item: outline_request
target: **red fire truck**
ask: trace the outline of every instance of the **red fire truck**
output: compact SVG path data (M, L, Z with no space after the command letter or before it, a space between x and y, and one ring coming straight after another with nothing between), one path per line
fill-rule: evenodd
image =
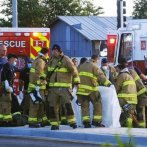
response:
M4 44L6 46L8 51L7 54L12 53L16 54L18 57L18 59L16 67L16 77L14 82L14 86L16 93L17 95L18 93L18 81L20 71L27 67L27 61L29 57L33 59L34 59L38 56L38 52L40 51L42 47L45 47L49 49L50 43L50 29L48 28L0 28L0 44Z

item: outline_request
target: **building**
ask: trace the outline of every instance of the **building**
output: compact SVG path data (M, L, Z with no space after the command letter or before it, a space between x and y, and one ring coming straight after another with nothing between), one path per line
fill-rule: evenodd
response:
M99 54L105 47L106 49L107 31L110 30L116 30L117 28L117 18L115 17L106 17L88 16L58 16L56 20L51 23L49 27L50 27L51 31L50 30L51 36L51 46L55 43L61 44L64 54L69 56L70 57L89 57L93 54Z

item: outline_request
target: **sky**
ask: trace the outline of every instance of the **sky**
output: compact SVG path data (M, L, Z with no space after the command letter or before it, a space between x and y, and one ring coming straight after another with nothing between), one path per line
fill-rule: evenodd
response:
M93 0L93 3L98 6L100 6L104 8L104 12L106 12L100 16L116 16L117 14L117 9L116 4L117 0ZM127 8L126 6L127 15L126 13L127 16L131 16L133 9L133 1L135 0L126 0L126 4ZM0 3L3 1L5 0L0 0ZM0 16L1 17L2 17L1 13ZM0 9L1 11L1 6Z
M104 12L106 12L102 15L100 16L116 16L117 14L117 5L116 7L117 0L93 0L94 4L98 6L100 6L104 8ZM135 0L125 0L126 2L126 9L127 13L126 14L127 16L131 16L133 9L133 1Z

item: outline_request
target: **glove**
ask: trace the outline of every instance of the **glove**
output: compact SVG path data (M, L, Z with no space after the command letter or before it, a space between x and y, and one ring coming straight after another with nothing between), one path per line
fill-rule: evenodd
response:
M115 90L115 86L111 84L110 87L111 88Z
M3 81L5 82L5 89L8 90L9 88L9 84L7 80ZM11 88L12 88L12 87L11 86Z
M23 97L23 94L21 90L19 93L19 97L22 101Z
M35 90L38 92L40 88L38 85Z
M10 89L11 93L13 93L13 88L11 86Z

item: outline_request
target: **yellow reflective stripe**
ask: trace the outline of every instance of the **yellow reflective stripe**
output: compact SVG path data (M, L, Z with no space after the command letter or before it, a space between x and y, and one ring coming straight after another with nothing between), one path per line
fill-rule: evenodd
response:
M140 122L139 121L138 126L143 127L147 126L146 125L146 123L144 122Z
M80 78L79 77L75 77L77 78L74 78L74 82L80 82Z
M40 76L46 78L48 76L44 73Z
M42 122L42 119L37 119L37 122Z
M137 92L137 96L139 96L144 93L146 92L146 88L143 88Z
M94 114L93 119L96 119L101 120L102 118L102 116L95 115Z
M53 72L69 72L66 68L62 68L58 69L58 68ZM54 70L56 68L52 67L48 67L48 70L49 72Z
M82 121L89 120L90 120L90 116L83 116L82 119Z
M135 82L141 78L137 75L134 80Z
M108 86L111 82L108 80L106 80L104 84L106 86Z
M85 76L90 77L96 79L98 78L96 77L91 73L87 72L80 72L79 75L81 76Z
M29 86L27 87L32 88L36 88L36 85L34 84L29 83Z
M65 68L59 68L61 69L56 69L57 72L70 72Z
M67 123L76 122L76 119L74 118L72 119L68 119L67 121L69 122Z
M137 98L137 95L135 94L129 94L123 93L119 93L118 96L118 98L124 97L128 98L129 97L133 98Z
M28 121L36 121L37 123L37 118L28 117Z
M3 118L3 114L0 114L0 118Z
M30 72L35 73L35 69L33 67L32 69L31 67Z
M13 116L16 115L21 115L21 113L20 112L16 112L12 114Z
M127 99L129 100L125 99L127 100L127 103L132 104L137 104L137 95L135 94L129 94L121 93L123 94L118 94L118 98L131 98L131 100Z
M43 85L42 87L41 85L39 89L42 90L46 89L46 85Z
M123 83L123 87L129 85L135 85L135 82L133 81L126 81Z
M47 118L47 117L43 117L43 121L49 120Z
M59 123L57 122L50 122L51 125L57 125L58 127Z
M85 89L93 91L98 91L98 87L94 87L87 85L80 85L80 89Z
M78 95L83 95L87 96L91 93L80 92L75 93Z
M40 85L40 83L41 85L40 80L38 80L36 81L37 85Z
M61 121L64 120L66 120L66 117L61 117Z
M52 87L71 87L71 83L62 83L56 82L54 83L49 83L49 86Z
M8 115L3 115L3 119L11 119L12 117L12 115L10 114Z

